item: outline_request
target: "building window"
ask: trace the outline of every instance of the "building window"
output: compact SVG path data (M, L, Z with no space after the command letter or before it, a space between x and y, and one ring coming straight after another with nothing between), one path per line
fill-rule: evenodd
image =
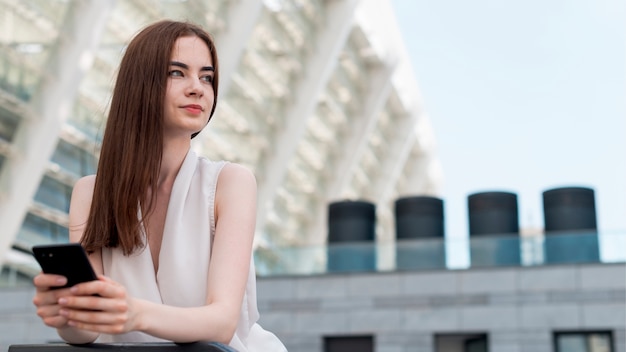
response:
M554 332L554 338L555 352L614 352L611 331L572 331L570 332Z
M95 173L97 162L96 158L91 154L84 150L63 140L59 140L57 147L52 156L51 161L59 165L65 171L80 177Z
M30 213L28 213L23 223L16 241L26 247L38 244L46 244L62 242L69 242L69 231L66 227Z
M7 110L0 107L0 138L8 142L13 141L20 119L17 115Z
M488 352L488 336L484 333L464 333L462 334L450 333L444 334L435 334L435 352Z
M324 351L327 352L374 352L374 340L373 336L369 335L365 336L361 335L359 336L342 336L324 337Z
M69 205L71 197L72 188L71 187L48 176L44 176L37 192L34 198L37 201L50 207L67 213L69 210Z
M17 268L12 266L6 263L5 266L1 268L0 273L0 288L11 287L32 287L32 279L31 277L20 272Z

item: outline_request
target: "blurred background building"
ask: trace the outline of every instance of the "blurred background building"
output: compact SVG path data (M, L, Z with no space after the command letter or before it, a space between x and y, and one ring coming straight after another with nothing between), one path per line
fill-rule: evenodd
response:
M68 242L67 215L72 186L79 177L95 172L101 136L116 69L127 42L142 27L163 17L200 23L214 35L219 53L221 74L218 107L210 125L193 141L193 148L204 157L240 162L255 171L259 187L259 208L255 249L262 326L280 335L290 351L467 352L626 352L626 256L607 260L602 256L596 224L593 190L573 186L544 192L545 226L539 229L519 229L516 194L497 190L468 195L469 242L446 242L444 223L445 206L440 194L442 179L434 138L389 0L0 0L0 283L0 349L14 343L53 341L57 337L33 314L31 277L40 270L29 253L33 244ZM467 268L450 268L446 262L459 251L469 252L471 262ZM612 237L612 244L626 246L626 235Z
M392 239L392 199L403 194L437 194L441 179L428 117L422 110L418 88L388 2L301 0L238 0L186 1L164 0L77 1L65 0L0 1L0 160L0 256L4 281L31 275L37 267L27 253L33 244L68 241L67 215L72 186L79 177L95 172L99 145L116 70L127 41L142 27L161 18L188 20L202 24L214 35L219 51L221 73L219 99L215 117L192 146L200 155L242 163L255 171L259 187L259 209L256 244L268 256L276 246L325 244L326 208L330 201L342 199L366 199L378 204L379 238Z

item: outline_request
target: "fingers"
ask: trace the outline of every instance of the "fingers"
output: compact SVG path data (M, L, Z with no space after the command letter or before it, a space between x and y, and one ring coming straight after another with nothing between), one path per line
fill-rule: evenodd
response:
M59 314L60 310L61 309L59 305L47 305L43 306L37 307L37 314L42 320L45 324L51 327L57 328L61 328L67 324L67 319Z
M80 327L87 325L120 325L124 326L128 320L128 315L126 311L122 312L106 311L95 311L77 310L61 308L59 314L68 320L68 325Z
M70 296L59 298L60 307L59 314L66 319L68 325L77 328L102 333L116 334L128 331L130 311L126 298L109 298L93 296Z
M59 329L60 328L66 327L68 322L66 317L60 316L53 316L51 317L47 317L42 319L44 323L48 326Z
M98 275L98 279L106 282L113 283L113 284L120 285L117 282L106 276L102 275Z
M33 283L39 291L52 289L51 288L64 286L67 282L67 280L64 276L51 274L45 274L41 273L33 278Z
M36 288L36 293L32 301L37 310L37 314L48 327L60 328L67 325L67 319L59 314L60 308L58 304L59 297L70 295L70 288L58 289L54 289L67 283L67 279L64 277L59 275L45 274L42 273L34 277L33 282Z
M76 328L100 333L111 334L120 334L126 332L127 330L123 324L116 324L108 325L88 323L77 321L69 321L68 324L69 325Z
M71 295L70 288L64 288L66 289L46 290L37 291L32 301L35 306L38 307L49 305L54 305L58 304L58 301L60 297Z
M52 289L56 286L63 286L67 281L64 276L41 274L35 277L33 281L38 290L32 301L37 308L37 313L48 326L59 328L70 326L80 329L103 333L116 334L128 331L130 311L129 302L125 288L118 283L104 276L99 276L99 280L78 284L70 288Z
M97 295L101 297L112 298L126 298L126 293L125 288L119 284L107 278L101 277L99 280L78 284L74 286L70 289L71 294L75 296L88 296Z
M97 311L119 313L123 313L128 311L128 305L126 299L115 299L96 296L67 296L65 297L61 297L58 302L61 307L65 309L89 311Z

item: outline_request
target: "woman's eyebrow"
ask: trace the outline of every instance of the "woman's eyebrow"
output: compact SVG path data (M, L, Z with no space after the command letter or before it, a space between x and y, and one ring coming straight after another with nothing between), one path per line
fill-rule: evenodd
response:
M181 62L175 61L171 61L170 64L171 66L175 66L180 67L185 69L189 69L189 66L186 64ZM210 71L214 72L215 70L213 66L204 66L199 70L202 71Z

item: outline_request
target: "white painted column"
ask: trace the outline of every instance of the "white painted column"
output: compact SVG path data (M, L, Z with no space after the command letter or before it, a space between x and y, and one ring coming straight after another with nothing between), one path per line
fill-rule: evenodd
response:
M8 159L0 174L0 223L2 227L0 238L0 264L4 263L6 256L19 230L57 143L59 134L74 105L81 80L92 64L95 51L98 45L109 14L116 1L72 1L56 45L52 52L38 91L34 97L31 106L35 115L21 121L14 143L16 153Z
M318 102L318 98L326 86L335 66L337 65L338 57L345 43L353 22L353 14L358 1L354 0L326 1L325 26L319 31L316 43L311 43L312 53L303 64L305 68L305 74L293 88L292 103L286 109L286 124L279 134L273 140L274 149L265 162L265 172L260 179L258 200L259 208L259 215L257 223L257 232L261 233L264 228L268 212L274 200L278 188L285 178L288 165L296 152L298 144L306 131L306 124L313 112Z

